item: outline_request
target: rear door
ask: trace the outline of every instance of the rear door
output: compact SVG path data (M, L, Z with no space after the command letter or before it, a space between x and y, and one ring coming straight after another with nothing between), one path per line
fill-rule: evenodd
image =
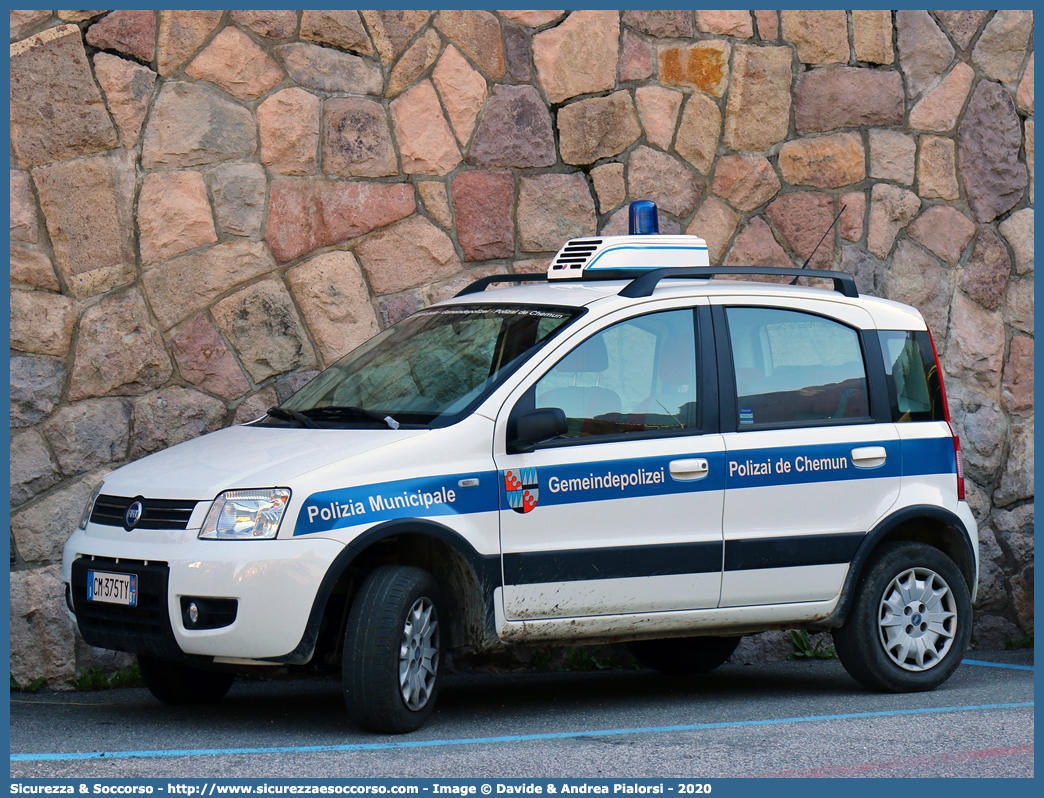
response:
M726 298L715 301L714 313L719 349L723 439L726 450L723 527L724 556L721 607L826 601L838 594L851 560L864 535L896 501L899 492L901 459L898 435L883 401L881 358L875 335L861 332L872 328L869 313L845 303L788 300L787 304Z

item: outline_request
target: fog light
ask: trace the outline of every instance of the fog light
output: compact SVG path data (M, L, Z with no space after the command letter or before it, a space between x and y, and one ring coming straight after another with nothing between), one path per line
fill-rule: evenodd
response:
M188 630L201 630L222 628L231 625L235 620L237 615L238 603L237 599L231 599L208 597L190 597L182 596L181 601L181 610L184 627Z

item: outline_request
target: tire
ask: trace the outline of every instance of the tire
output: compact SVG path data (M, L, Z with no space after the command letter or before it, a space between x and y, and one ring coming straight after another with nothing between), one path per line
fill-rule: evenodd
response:
M959 665L968 645L971 629L972 613L968 587L964 577L953 561L938 549L921 543L898 542L885 545L871 556L861 577L845 624L833 633L837 654L844 667L853 678L871 690L900 693L932 690L946 680Z
M739 644L741 637L717 637L710 636L636 641L629 642L627 646L633 656L646 666L662 673L670 675L679 675L705 673L710 672L728 660Z
M145 655L137 655L138 663L146 686L153 696L164 703L172 705L199 705L215 703L223 698L229 691L235 679L235 673L203 670L180 663L160 659Z
M400 566L383 566L373 571L363 582L349 612L345 633L342 673L345 704L352 721L363 729L379 733L398 734L414 731L423 725L433 710L440 687L442 666L441 597L435 579L423 569Z

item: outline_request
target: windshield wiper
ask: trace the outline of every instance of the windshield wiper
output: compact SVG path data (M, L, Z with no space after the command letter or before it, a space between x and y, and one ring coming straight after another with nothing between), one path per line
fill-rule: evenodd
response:
M381 423L391 429L396 430L400 428L399 422L389 415L383 415L357 406L323 406L309 409L305 412L309 418L336 419L342 420L346 417L351 418L357 418L361 417Z
M276 418L289 421L295 421L305 427L318 430L320 426L307 416L297 411L278 407L272 407L267 410L267 414Z

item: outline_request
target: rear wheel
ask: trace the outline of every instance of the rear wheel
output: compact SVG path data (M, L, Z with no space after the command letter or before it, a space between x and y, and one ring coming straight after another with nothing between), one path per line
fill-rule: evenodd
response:
M845 624L833 634L838 657L851 676L870 689L888 692L910 692L931 690L946 680L958 666L969 642L971 625L971 607L968 587L962 574L953 561L938 549L921 543L902 542L885 545L871 557L861 578Z
M627 644L628 648L634 657L646 666L665 674L674 675L705 673L711 671L727 661L737 647L742 638L738 637L697 637L634 641Z
M235 679L235 673L204 670L183 664L144 655L137 655L138 663L146 686L155 698L165 703L173 705L196 705L214 703L224 697L230 689Z
M352 605L346 626L342 670L345 703L351 719L358 725L370 731L394 734L414 731L424 723L433 710L441 682L442 637L439 611L441 599L437 585L429 573L419 568L398 566L384 566L372 572L363 583Z

